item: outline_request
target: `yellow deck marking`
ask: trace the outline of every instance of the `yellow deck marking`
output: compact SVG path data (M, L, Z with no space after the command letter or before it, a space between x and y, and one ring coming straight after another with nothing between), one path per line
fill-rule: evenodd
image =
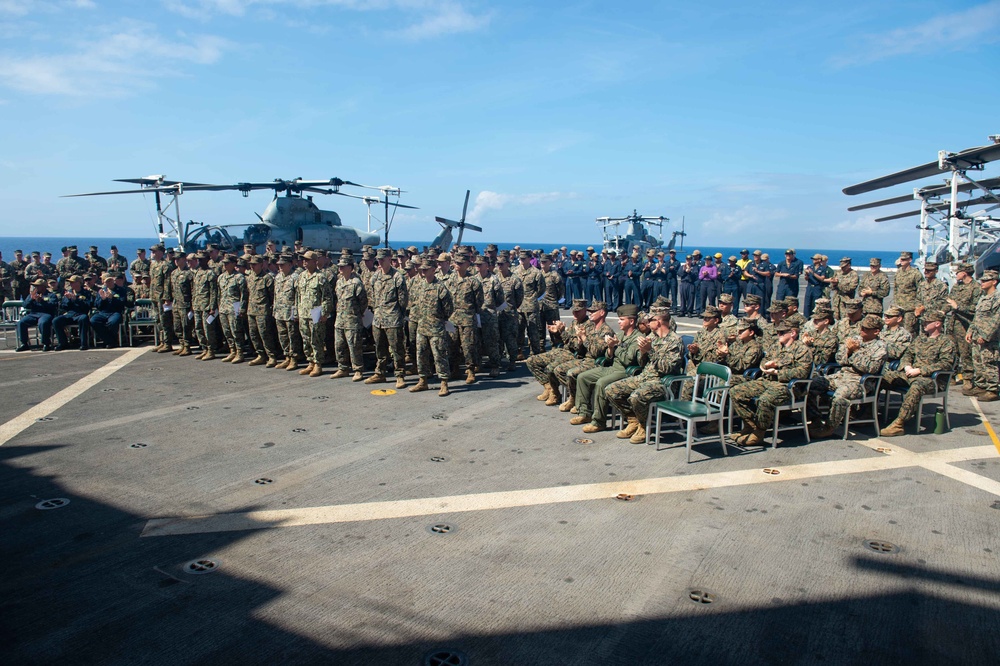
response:
M276 510L267 510L188 517L150 519L140 536L159 536L259 529L401 518L614 498L617 494L648 495L767 483L780 483L811 478L889 470L916 466L930 469L949 463L982 458L992 454L992 446L980 446L916 454L903 452L871 458L823 462L781 467L779 475L761 474L760 468L698 475L496 492L439 497ZM995 488L976 482L976 487L1000 495L1000 484ZM965 478L949 473L950 477L966 483Z
M970 401L981 418L982 422L986 429L999 455L1000 453L1000 440L983 412L979 403L974 397L970 397Z
M42 402L0 426L0 446L6 443L33 424L39 418L47 416L68 403L86 391L138 358L149 350L140 348L131 350L125 353Z

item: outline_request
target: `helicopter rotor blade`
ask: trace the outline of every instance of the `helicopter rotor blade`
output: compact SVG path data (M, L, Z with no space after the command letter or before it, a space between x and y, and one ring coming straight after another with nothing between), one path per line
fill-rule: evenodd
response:
M950 153L942 156L939 160L907 169L844 188L844 194L851 195L860 194L904 183L958 170L979 167L989 162L1000 159L1000 143L967 149L956 153Z
M464 223L466 218L467 209L470 195L470 190L467 190L463 207L463 210L461 218L461 222Z

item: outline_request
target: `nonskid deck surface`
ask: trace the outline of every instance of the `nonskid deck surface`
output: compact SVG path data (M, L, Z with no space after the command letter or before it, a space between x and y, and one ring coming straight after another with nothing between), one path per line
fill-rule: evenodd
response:
M585 435L563 414L534 400L540 389L525 370L467 387L459 381L447 399L433 393L376 395L364 384L130 350L24 354L0 353L0 441L4 578L2 618L10 663L303 663L414 664L464 656L470 664L663 664L708 659L721 663L991 662L1000 649L994 622L1000 606L1000 461L992 423L1000 423L997 403L979 405L952 389L951 433L930 435L933 419L924 419L922 434L879 440L865 425L850 439L806 443L793 434L776 449L721 452L717 443L698 446L689 465L683 449L625 444L609 432Z

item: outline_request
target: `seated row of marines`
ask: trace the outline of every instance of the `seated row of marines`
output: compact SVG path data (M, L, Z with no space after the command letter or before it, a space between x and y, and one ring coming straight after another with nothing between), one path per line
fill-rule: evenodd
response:
M563 336L565 346L527 359L528 367L544 389L537 399L577 415L569 422L589 434L607 430L608 405L614 405L624 417L624 427L616 436L638 444L647 441L645 426L651 405L668 397L663 378L686 374L693 377L701 361L726 365L732 370L730 398L744 428L735 438L740 445L761 445L773 424L775 407L791 401L789 381L813 377L810 391L820 397L830 395L829 414L824 421L814 407L810 434L818 438L829 437L843 422L852 400L862 396L861 377L881 373L884 384L905 391L897 418L880 431L883 437L904 434L904 424L914 416L921 397L934 391L933 373L952 370L958 359L957 345L951 334L944 333L945 312L938 310L922 311L919 316L920 334L915 339L903 325L903 313L897 306L887 309L884 317L862 313L860 300L848 299L843 303L847 317L836 322L827 300L820 299L810 321L797 312L798 300L791 296L770 307L771 323L760 317L760 298L750 294L745 301L747 316L738 320L732 313L732 298L723 294L718 308L707 307L702 314L703 328L686 348L687 366L681 338L676 334L668 300L659 298L645 315L632 305L618 307L618 334L606 324L607 305L602 301L573 300L574 323L553 325ZM996 348L1000 316L1000 295L996 290L997 272L987 270L982 277L983 296L964 338L978 349ZM983 401L997 401L997 359L979 351L975 379L967 378L964 393ZM686 382L681 396L690 401L693 382ZM832 362L836 371L826 375L816 372ZM749 379L743 373L759 367L759 378ZM560 404L560 385L565 387L568 398ZM885 369L887 361L896 361L894 370ZM969 275L972 267L961 267ZM628 368L638 369L631 377Z

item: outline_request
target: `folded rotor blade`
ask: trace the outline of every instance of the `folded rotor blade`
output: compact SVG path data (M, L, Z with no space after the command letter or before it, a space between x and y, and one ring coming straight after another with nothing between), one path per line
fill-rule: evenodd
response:
M951 173L952 169L947 166L943 169L937 160L848 187L843 189L844 194L851 195L860 194L888 187L945 173ZM969 149L949 155L946 161L951 165L959 169L975 167L1000 158L1000 144L994 144Z

